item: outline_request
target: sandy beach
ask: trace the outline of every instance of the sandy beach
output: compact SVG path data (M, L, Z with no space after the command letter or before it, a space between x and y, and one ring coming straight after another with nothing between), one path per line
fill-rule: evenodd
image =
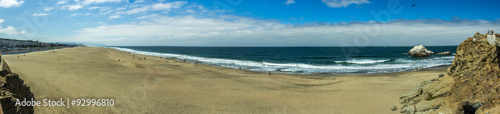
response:
M398 102L399 97L410 91L423 81L437 78L438 74L445 73L445 69L424 71L415 71L375 75L321 76L316 76L285 74L272 74L262 73L233 69L217 67L201 64L195 64L163 58L141 55L137 55L108 48L90 47L76 47L20 54L7 55L3 56L13 72L18 73L35 95L35 99L75 99L79 98L108 99L115 99L115 105L111 107L100 107L96 106L84 107L35 107L35 113L281 113L345 113L349 114L372 113L384 114L399 113L399 109L402 105ZM398 111L391 111L392 106L398 106Z

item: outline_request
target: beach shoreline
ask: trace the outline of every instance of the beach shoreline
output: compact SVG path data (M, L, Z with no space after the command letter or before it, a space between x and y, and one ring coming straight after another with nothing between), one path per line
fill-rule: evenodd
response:
M418 71L433 70L446 69L451 66L451 61L447 64L432 65L428 66L418 67L413 67L396 70L386 69L382 69L372 68L374 71L363 71L359 72L355 71L347 71L353 67L360 67L353 69L358 69L363 67L378 67L370 65L377 65L376 62L369 64L365 63L367 62L356 63L356 65L365 65L363 66L351 66L354 63L350 63L351 65L342 64L336 64L340 62L335 61L335 64L315 64L296 62L290 62L284 63L276 62L270 62L273 60L261 61L249 61L244 59L240 59L236 58L232 59L222 57L212 58L206 56L186 54L179 54L180 52L173 53L169 52L165 52L157 50L156 51L152 50L144 51L146 49L137 49L129 47L120 47L113 46L109 47L102 47L105 48L109 48L128 53L142 55L146 55L154 57L159 57L196 64L203 64L212 66L217 67L242 70L255 72L259 73L286 74L312 75L321 76L332 76L355 75L376 75L392 73L412 71ZM336 69L336 67L346 67L346 71L330 71L327 69L321 69L324 71L308 72L308 67L314 67L311 69L316 69L319 67L323 67ZM383 61L412 61L413 58L403 58L396 56L392 58L384 58ZM223 59L220 61L230 61L234 63L215 62L209 61L212 59ZM400 65L402 64L412 66L412 64L404 63L396 63L398 64L391 63L394 65ZM251 68L253 67L266 67L264 68L270 67L270 69L263 70L258 68ZM290 69L290 66L294 66L292 68L303 69L298 71ZM251 66L237 66L243 64L248 64ZM261 64L262 66L254 65L256 64ZM383 65L392 65L387 63ZM437 58L443 57L438 55ZM360 59L363 60L371 60L369 59ZM352 58L350 60L358 60ZM153 48L159 48L157 47L150 47ZM438 59L436 58L429 58L432 59ZM320 54L315 56L321 56ZM327 61L333 61L332 59ZM382 61L381 59L376 61ZM401 67L407 67L406 65ZM192 47L186 47L189 48L194 48ZM415 59L419 60L420 58ZM232 53L231 55L236 53Z
M401 95L405 94L423 81L439 77L438 74L445 73L446 69L401 72L371 75L350 75L322 76L314 75L274 73L270 75L266 73L220 67L202 64L197 64L153 56L133 54L110 48L96 47L77 47L49 50L58 52L40 51L27 53L22 57L18 58L16 54L4 55L5 60L13 71L19 74L31 88L37 99L80 98L111 98L116 100L116 106L110 107L35 107L35 113L80 113L84 112L137 113L273 113L385 113L400 113L390 109L394 106L401 107L398 100Z

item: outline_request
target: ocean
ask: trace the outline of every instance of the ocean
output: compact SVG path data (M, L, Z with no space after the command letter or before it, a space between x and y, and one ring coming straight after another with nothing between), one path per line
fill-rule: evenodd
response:
M451 65L457 46L428 46L427 49L436 52L450 51L454 55L433 55L430 57L421 58L411 57L405 54L413 47L183 47L161 46L113 46L112 48L131 53L155 56L169 58L175 58L198 62L214 66L248 70L252 71L263 72L300 74L342 75L351 74L372 74L389 73L441 67Z

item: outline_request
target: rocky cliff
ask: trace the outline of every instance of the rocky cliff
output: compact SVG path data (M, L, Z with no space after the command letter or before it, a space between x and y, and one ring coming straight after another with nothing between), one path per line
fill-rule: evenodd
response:
M0 58L2 68L1 69L0 74L1 78L0 83L0 101L2 112L6 114L22 113L23 114L30 114L34 113L34 108L31 106L15 106L16 101L19 99L25 99L23 98L29 99L33 98L34 100L34 94L31 92L30 87L23 83L25 82L20 78L18 74L12 72L5 61L4 60Z
M497 46L491 45L488 42L485 34L476 33L473 37L470 37L458 46L454 61L448 70L446 76L436 78L422 83L415 89L400 98L400 103L404 105L401 109L401 113L438 113L442 112L447 113L490 113L500 113L500 84L499 51Z

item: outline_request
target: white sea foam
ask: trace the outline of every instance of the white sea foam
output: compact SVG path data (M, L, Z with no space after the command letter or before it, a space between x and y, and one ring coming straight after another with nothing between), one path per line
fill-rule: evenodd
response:
M333 64L331 65L322 65L299 63L282 63L264 62L260 62L244 60L239 60L216 58L201 57L185 55L178 54L162 53L142 51L124 48L114 47L110 47L118 50L137 54L148 55L162 57L173 57L186 60L197 61L201 62L205 64L213 65L231 68L243 68L254 71L271 71L276 72L309 73L320 72L343 73L370 73L377 72L381 73L390 72L395 72L415 69L435 67L445 65L450 65L454 58L454 56L449 56L437 57L430 59L413 60L411 59L397 59L389 64L390 59L381 59L377 60L363 59L355 59L344 61L334 61L337 63L343 63L360 64L358 65Z
M335 61L333 62L340 63L345 63L360 64L369 64L380 63L390 61L390 59L379 60L363 59L350 59L352 60L342 61Z

